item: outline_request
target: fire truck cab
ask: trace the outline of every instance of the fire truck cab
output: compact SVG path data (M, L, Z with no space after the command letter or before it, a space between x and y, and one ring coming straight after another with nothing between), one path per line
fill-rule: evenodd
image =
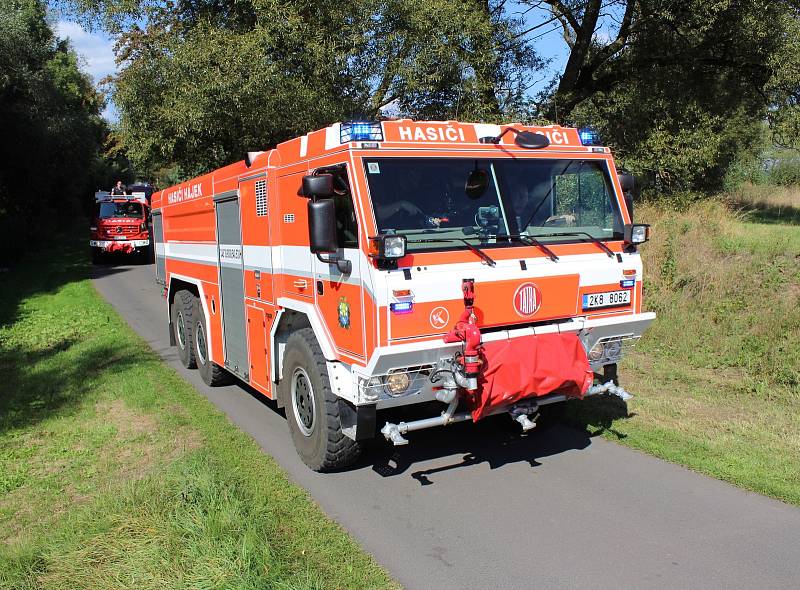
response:
M395 120L339 123L283 143L268 151L248 153L246 159L152 195L157 280L164 283L170 336L185 367L198 368L206 384L217 385L235 376L285 408L291 435L301 459L315 471L349 466L359 454L361 442L381 434L394 445L408 444L407 433L506 412L526 430L533 429L538 406L601 393L628 395L616 382L616 364L656 316L642 311L642 266L637 247L648 239L649 226L633 223L629 179L619 176L609 149L598 144L594 133L563 127ZM407 422L378 421L390 409L413 404L430 409L430 416Z
M115 253L136 254L143 258L150 252L149 206L144 194L139 194L112 196L109 192L98 191L95 195L95 206L90 229L90 246L93 263L99 263L105 254Z

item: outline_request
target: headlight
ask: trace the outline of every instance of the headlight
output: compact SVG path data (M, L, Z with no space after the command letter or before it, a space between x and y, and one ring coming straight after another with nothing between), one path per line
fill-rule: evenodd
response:
M406 237L401 235L389 235L384 234L373 237L369 239L369 255L374 258L383 259L395 259L405 257L406 247Z
M405 254L405 237L401 236L387 236L384 240L384 255L388 258L402 258Z
M647 224L630 224L625 226L624 231L624 242L631 244L640 244L648 241L650 234L650 226Z
M408 374L404 369L399 371L388 374L385 381L385 388L387 393L393 396L400 395L408 389L410 385L410 378Z

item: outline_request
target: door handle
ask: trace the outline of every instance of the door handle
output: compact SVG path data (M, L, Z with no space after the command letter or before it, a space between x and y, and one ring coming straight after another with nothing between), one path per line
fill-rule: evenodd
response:
M296 288L300 289L304 289L308 287L308 283L306 280L302 279L298 279L293 281L293 286Z

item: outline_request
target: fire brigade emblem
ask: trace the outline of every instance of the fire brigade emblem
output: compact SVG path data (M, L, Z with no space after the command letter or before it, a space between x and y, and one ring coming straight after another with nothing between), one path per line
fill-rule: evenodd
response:
M430 323L434 328L438 329L442 329L446 327L449 322L449 313L447 309L441 306L433 309L430 314L429 319Z
M514 294L513 301L514 307L517 313L523 317L529 317L534 315L540 308L542 298L540 289L534 283L526 282L518 287Z
M340 327L348 329L350 328L350 306L345 297L341 297L337 306L338 314L338 320Z

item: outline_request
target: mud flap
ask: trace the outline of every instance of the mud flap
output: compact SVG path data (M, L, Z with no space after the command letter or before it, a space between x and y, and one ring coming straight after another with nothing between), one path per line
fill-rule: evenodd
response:
M343 433L353 440L358 441L368 440L374 438L376 430L376 405L355 406L350 402L340 397L338 401L340 421Z

